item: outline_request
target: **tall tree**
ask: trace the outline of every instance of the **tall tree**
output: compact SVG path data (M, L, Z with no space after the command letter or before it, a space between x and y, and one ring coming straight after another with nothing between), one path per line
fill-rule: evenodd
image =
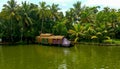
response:
M53 3L51 7L50 5L50 9L52 13L52 18L55 22L58 18L59 19L58 13L59 15L58 11L61 9L58 7L60 5L56 4Z
M16 1L15 0L11 0L6 3L8 4L4 4L3 6L3 8L4 6L3 11L6 12L10 20L10 29L11 39L12 43L14 39L13 40L14 32L15 28L14 30L15 26L13 26L14 24L15 19L13 19L17 17L17 15L16 11L18 6Z
M46 6L46 2L39 2L39 6L38 10L39 20L43 21L39 23L41 23L41 29L40 33L44 32L43 31L43 24L45 21L46 19L47 21L47 16L48 18L50 13L48 8L50 7L47 5Z
M32 11L33 11L33 7L31 7L31 4L30 4L25 1L24 3L23 1L21 6L20 6L18 11L19 11L20 20L19 21L20 28L21 34L21 42L23 39L23 37L25 41L26 39L28 43L28 39L32 38L34 35L33 36L34 30L34 28L32 28L33 24L33 21L32 16L29 15L33 14Z

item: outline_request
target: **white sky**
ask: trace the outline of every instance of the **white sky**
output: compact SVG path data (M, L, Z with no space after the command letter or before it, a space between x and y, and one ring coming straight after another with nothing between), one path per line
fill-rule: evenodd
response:
M96 6L97 5L105 7L107 6L111 8L119 9L120 7L120 0L87 0L85 3L86 5L91 6Z

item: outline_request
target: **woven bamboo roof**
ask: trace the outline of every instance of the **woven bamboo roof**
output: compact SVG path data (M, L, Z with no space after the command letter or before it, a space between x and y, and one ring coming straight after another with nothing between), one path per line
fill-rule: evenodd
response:
M52 39L63 39L65 37L63 36L52 36L46 37L40 36L40 38Z
M39 35L42 37L48 37L53 35L48 33L44 34L43 33Z
M65 37L63 36L58 35L56 36L49 33L43 34L44 33L40 34L40 38L53 39L63 39Z
M63 39L65 37L63 36L52 36L49 38L56 39Z

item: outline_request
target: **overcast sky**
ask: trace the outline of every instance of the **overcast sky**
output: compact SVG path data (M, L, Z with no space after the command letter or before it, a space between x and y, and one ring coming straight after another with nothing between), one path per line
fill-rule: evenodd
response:
M59 4L59 7L61 8L61 12L62 10L63 12L67 10L72 7L74 6L72 5L78 1L81 1L82 3L82 5L91 6L97 6L106 7L107 6L111 8L119 9L120 7L120 0L14 0L18 2L17 3L21 4L20 3L23 1L28 1L29 3L33 3L37 4L42 1L44 1L48 4L51 5L52 3ZM8 0L1 0L0 5L0 12L4 3L5 4L6 4Z

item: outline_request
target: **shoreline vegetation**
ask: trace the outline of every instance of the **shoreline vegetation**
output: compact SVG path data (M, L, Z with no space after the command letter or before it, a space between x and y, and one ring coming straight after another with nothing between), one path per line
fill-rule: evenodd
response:
M64 36L71 41L76 44L91 44L101 46L107 45L107 46L111 45L120 46L120 35L119 37L120 31L120 9L117 9L106 7L100 10L100 6L95 6L91 7L87 6L81 6L81 2L79 1L73 4L73 7L69 9L65 12L65 16L60 10L63 8L59 8L59 4L55 4L49 5L45 2L39 2L38 6L37 4L30 3L25 1L20 4L22 5L17 4L17 1L13 0L9 0L6 4L3 5L3 8L0 13L0 45L9 44L35 44L36 39L36 36L40 35L40 33L51 33L51 34Z
M115 44L103 43L94 43L82 42L78 42L80 43L75 43L73 46L80 44L78 45L84 45L82 44L87 45L100 46L120 46L120 44ZM11 43L13 44L9 43L0 43L0 45L4 46L7 45L11 45L9 46L14 45L29 45L31 44L26 44L25 42L25 44L21 43ZM35 44L39 44L37 43L30 43L33 44L34 45ZM60 45L56 45L54 46L58 46ZM51 45L50 44L50 46L51 46Z
M111 43L101 43L89 42L77 42L71 41L72 43L72 45L79 45L77 44L82 45L89 45L102 46L120 46L120 40L115 40ZM3 42L0 42L0 45L23 45L36 44L41 44L39 43L31 43L19 42L15 43L5 42L1 43ZM57 46L59 46L58 44Z

